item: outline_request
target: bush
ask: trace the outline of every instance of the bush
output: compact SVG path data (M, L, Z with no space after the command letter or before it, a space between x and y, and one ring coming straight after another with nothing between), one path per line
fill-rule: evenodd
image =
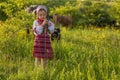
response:
M117 20L117 18L114 18L118 15L116 14L114 14L118 12L118 10L115 10L115 6L118 6L116 4L112 5L111 4L111 3L101 1L99 2L93 2L87 1L89 2L85 1L87 2L82 2L84 3L79 6L79 10L83 16L82 15L82 19L85 21L82 23L89 25L99 26L103 26L110 25L111 22Z
M50 11L50 15L52 15L56 13L64 15L67 15L72 16L74 25L76 26L77 25L87 26L91 25L96 26L104 26L108 25L112 26L115 25L119 26L120 22L120 6L120 2L115 2L100 1L93 1L95 0L89 1L91 0L84 1L74 0L76 1L68 0L62 0L59 2L56 0L54 2L50 0L46 0L38 1L40 0L33 1L31 0L27 1L15 0L17 1L12 0L8 0L6 1L2 1L0 4L0 14L1 19L0 20L4 21L8 19L15 18L19 19L23 21L22 25L26 27L27 26L31 26L34 18L35 20L35 16L28 14L25 12L25 8L30 5L38 4L41 5L46 5Z
M52 8L51 9L51 14L56 14L54 13L65 15L69 15L73 17L73 22L74 20L75 25L88 25L86 26L90 25L99 26L104 26L114 24L114 25L117 23L113 23L113 21L118 22L120 21L120 15L119 17L120 10L120 6L117 5L120 3L112 2L96 1L80 1L76 2L73 2L73 4L70 4L70 2L67 2L63 7L63 5L58 7Z

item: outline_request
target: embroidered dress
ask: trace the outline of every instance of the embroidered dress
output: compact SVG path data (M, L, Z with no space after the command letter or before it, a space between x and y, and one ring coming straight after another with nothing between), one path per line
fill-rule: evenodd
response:
M53 51L50 40L50 35L48 34L50 30L51 34L54 30L54 26L52 22L50 20L51 26L48 26L48 30L47 27L45 30L43 26L39 25L41 23L37 20L35 20L33 26L33 28L35 36L34 43L33 52L33 56L39 58L52 58L53 56ZM42 24L42 21L41 22Z

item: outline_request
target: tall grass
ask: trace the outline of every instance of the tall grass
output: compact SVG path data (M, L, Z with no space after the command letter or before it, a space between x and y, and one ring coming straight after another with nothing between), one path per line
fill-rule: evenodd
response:
M74 29L70 30L65 28L61 28L61 39L59 42L53 41L52 44L54 51L54 57L52 60L48 60L47 62L47 66L45 71L42 70L41 67L37 68L35 68L34 63L34 59L32 56L33 41L34 36L33 36L32 32L28 35L26 35L24 30L21 30L16 33L14 37L9 37L10 34L4 38L1 36L0 41L1 39L0 46L0 80L116 80L120 79L120 50L119 52L120 46L120 30L110 29L98 29L100 28L94 29ZM2 29L0 29L1 31L0 30L1 33ZM3 35L4 34L0 34L1 35Z

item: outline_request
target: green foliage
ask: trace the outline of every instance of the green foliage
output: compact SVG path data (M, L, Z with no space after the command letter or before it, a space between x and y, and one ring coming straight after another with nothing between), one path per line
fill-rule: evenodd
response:
M114 5L113 2L108 2L110 3L103 1L91 1L87 0L89 1L80 1L74 2L72 5L70 2L66 2L66 3L63 7L63 5L57 7L51 8L51 13L49 14L56 14L54 13L65 15L69 15L73 17L73 20L75 24L76 26L76 24L81 25L87 25L102 26L111 25L112 21L115 21L119 23L120 16L119 15L119 11L120 7L116 4L120 4L115 2L114 1ZM116 24L115 22L114 24Z
M112 22L115 21L114 25L120 26L120 5L119 7L120 2L104 1L100 0L102 1L86 0L87 1L76 0L60 0L62 1L54 0L56 1L48 0L40 0L42 1L37 0L33 1L31 0L27 1L19 0L13 1L15 0L9 0L5 1L2 1L0 4L0 12L1 20L4 21L7 19L9 19L15 17L23 20L24 18L24 22L27 22L26 27L29 24L29 27L32 21L33 21L34 15L31 15L32 18L29 23L27 17L28 18L30 19L25 11L25 8L28 6L36 4L41 5L45 5L47 6L50 13L50 15L52 15L56 13L64 15L68 15L73 17L74 25L78 25L87 26L91 25L98 26L102 26L111 25Z
M5 21L8 17L6 13L5 13L3 9L4 9L4 4L2 3L0 3L0 20Z
M91 2L89 1L87 2L82 3L78 6L80 7L80 11L82 16L79 22L81 24L82 23L86 25L86 24L89 25L105 26L108 24L109 26L110 24L113 20L117 20L116 21L118 20L114 17L118 16L114 13L117 13L118 11L117 9L116 11L114 6L116 5L112 5L109 3L101 1L103 2Z

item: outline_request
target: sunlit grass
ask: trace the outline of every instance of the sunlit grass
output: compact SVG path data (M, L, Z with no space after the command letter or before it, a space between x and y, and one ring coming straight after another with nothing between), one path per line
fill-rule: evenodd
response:
M72 30L64 28L61 28L61 39L59 42L53 41L52 44L54 51L54 57L52 60L48 60L47 62L47 66L45 71L42 70L41 67L37 68L35 68L34 63L34 58L32 57L32 53L33 43L34 37L31 30L31 33L27 35L24 30L21 30L16 33L15 33L13 37L9 37L9 33L7 38L5 35L6 39L1 36L0 41L1 39L0 46L0 79L3 80L118 80L120 77L120 51L119 53L120 45L120 30L110 29L102 29L98 28L94 29L72 29ZM1 32L1 35L5 34ZM2 31L2 27L0 30Z

